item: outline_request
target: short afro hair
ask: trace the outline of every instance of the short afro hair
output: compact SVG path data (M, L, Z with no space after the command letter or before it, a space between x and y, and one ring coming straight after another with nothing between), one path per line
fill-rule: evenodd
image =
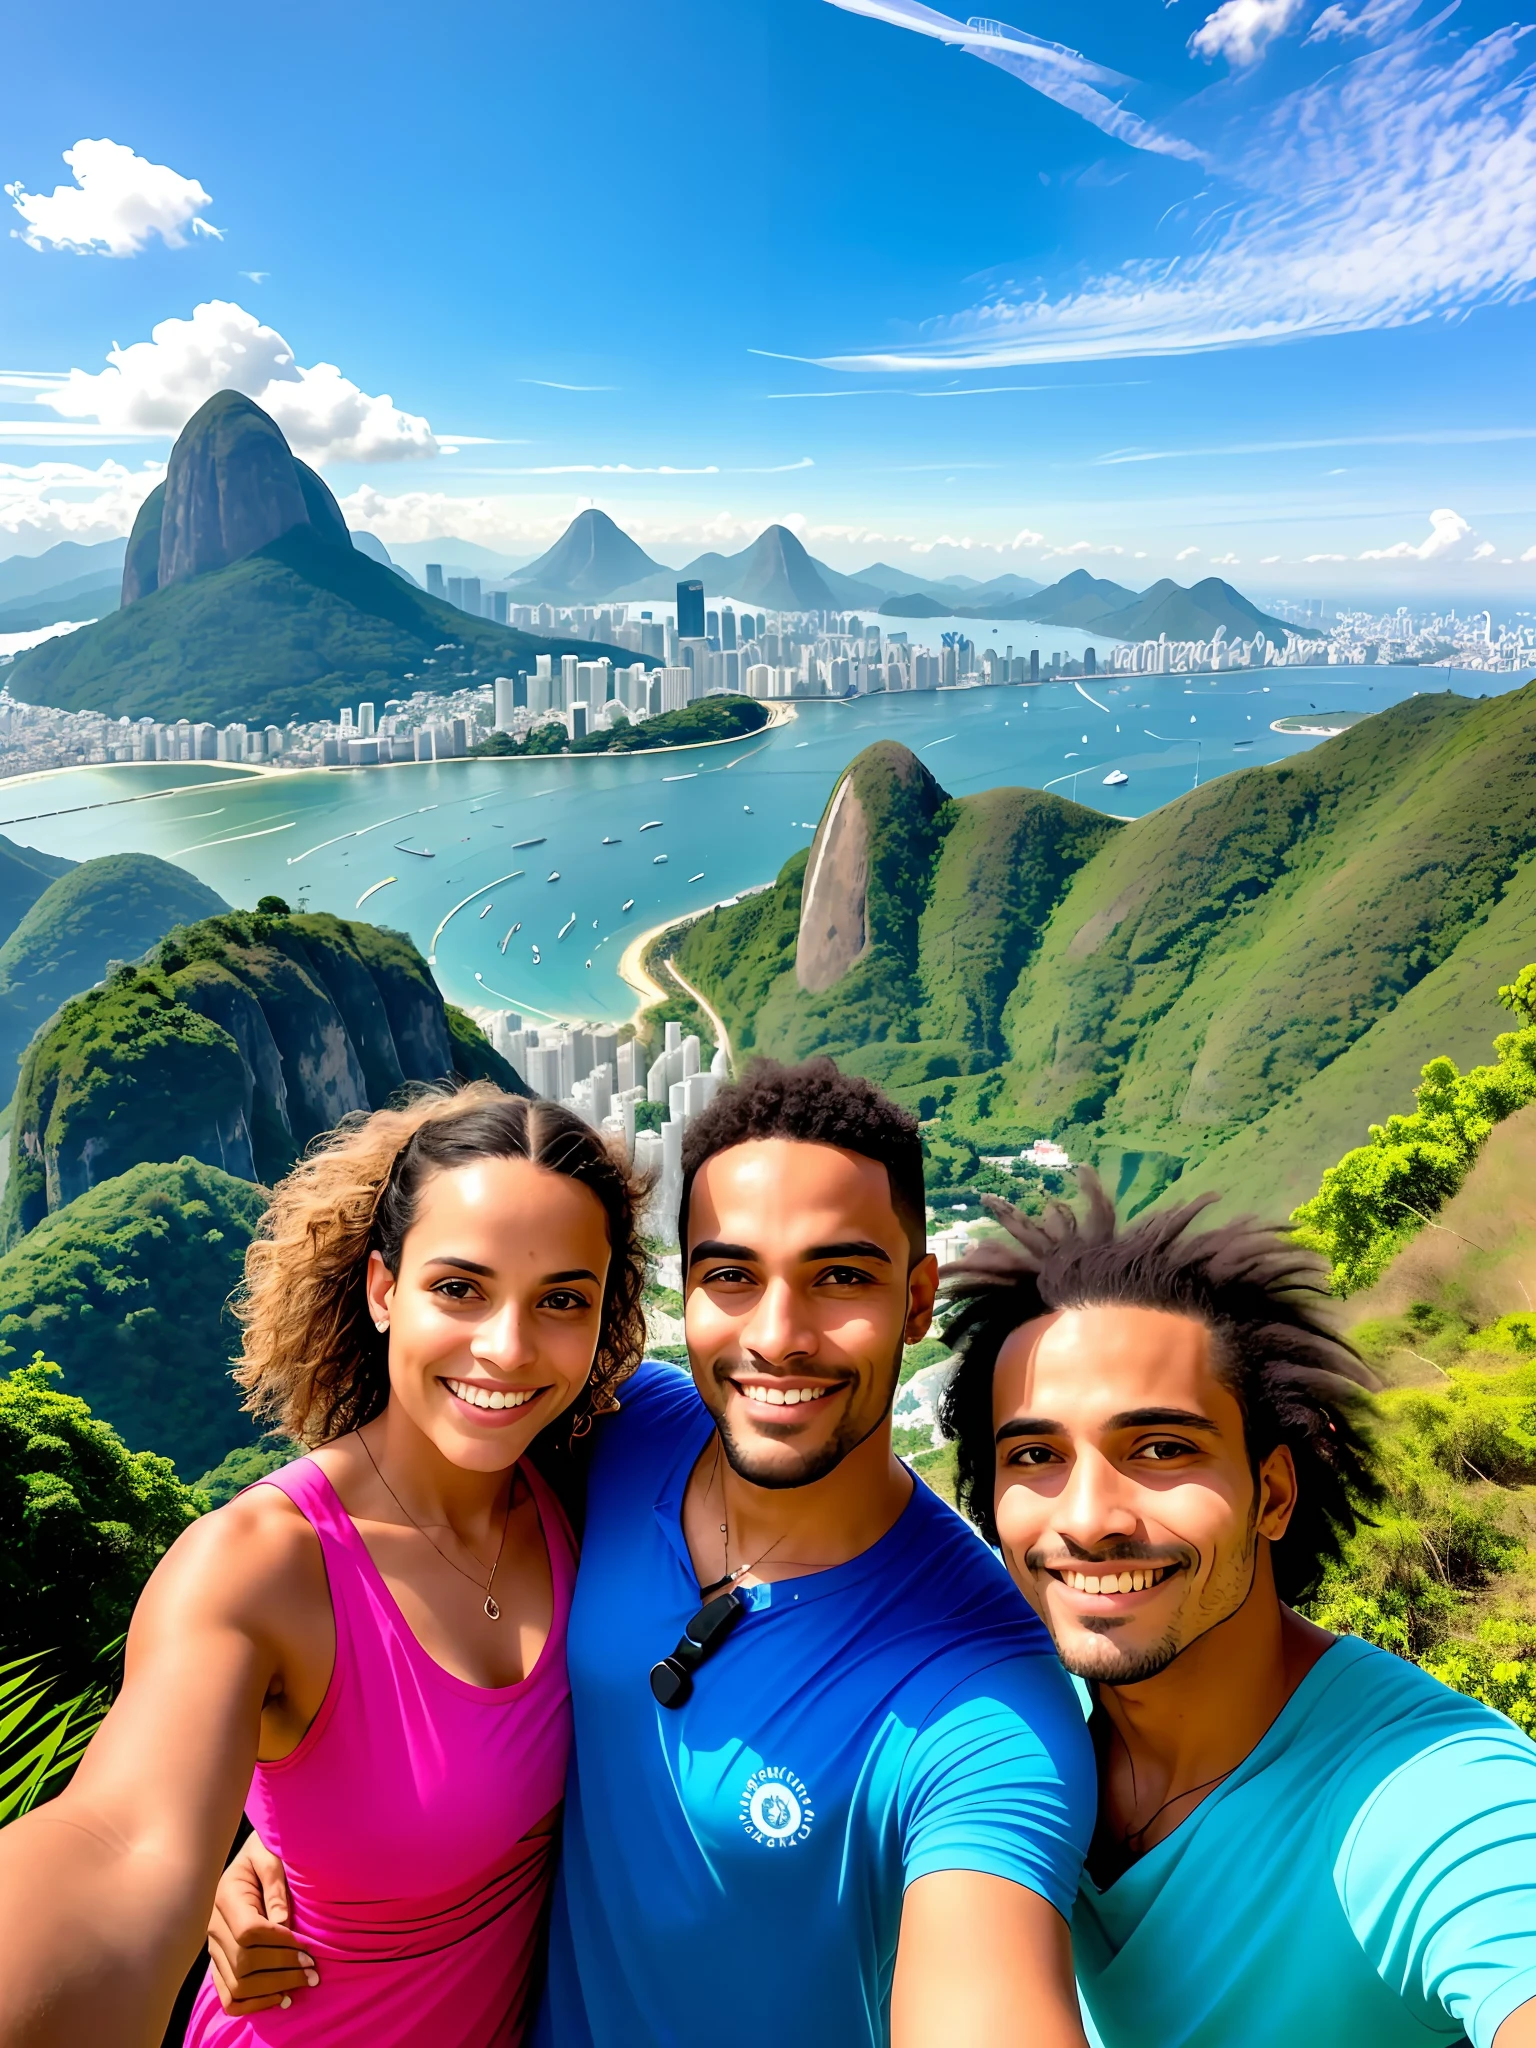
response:
M752 1141L777 1138L836 1147L876 1161L887 1169L893 1207L908 1237L914 1265L926 1252L926 1207L922 1144L916 1119L867 1080L843 1072L825 1055L792 1067L766 1058L753 1061L742 1080L721 1090L703 1112L689 1123L683 1136L678 1241L686 1256L688 1215L694 1178L707 1160L726 1149Z
M1280 1230L1248 1216L1190 1236L1189 1225L1219 1197L1210 1195L1150 1215L1120 1230L1113 1204L1090 1170L1079 1170L1083 1218L1058 1201L1034 1219L993 1198L983 1198L1012 1241L985 1243L944 1270L943 1287L954 1310L943 1333L960 1358L941 1403L940 1427L956 1444L960 1503L991 1544L998 1542L993 1513L995 1458L992 1395L995 1365L1004 1342L1018 1327L1063 1309L1111 1305L1149 1308L1194 1318L1213 1332L1218 1373L1241 1407L1248 1455L1254 1467L1281 1443L1290 1448L1299 1481L1297 1505L1285 1535L1272 1549L1277 1590L1289 1604L1308 1596L1382 1492L1360 1423L1361 1395L1378 1384L1355 1352L1327 1323L1327 1265Z

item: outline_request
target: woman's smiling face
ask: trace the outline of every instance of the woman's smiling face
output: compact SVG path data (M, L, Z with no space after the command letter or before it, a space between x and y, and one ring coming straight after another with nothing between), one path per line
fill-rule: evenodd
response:
M485 1158L431 1175L424 1186L394 1274L376 1251L369 1260L369 1313L388 1331L390 1396L449 1462L478 1471L502 1470L514 1463L541 1429L577 1399L590 1373L599 1339L610 1248L606 1217L597 1196L571 1178L516 1158Z

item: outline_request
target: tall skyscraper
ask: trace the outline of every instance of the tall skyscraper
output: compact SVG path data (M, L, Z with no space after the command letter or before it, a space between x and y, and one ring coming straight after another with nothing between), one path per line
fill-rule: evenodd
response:
M738 646L736 614L730 606L724 606L720 614L720 642L722 650L727 652L735 650Z
M462 608L463 598L463 579L459 577L449 577L446 583L446 600L456 607Z
M505 625L508 621L508 594L505 590L488 593L489 614L496 623Z
M676 587L677 617L677 635L680 640L704 639L705 633L704 587L700 580L679 581Z
M476 577L464 577L462 582L461 608L478 616L481 611L481 594L480 579Z
M442 564L426 564L427 594L442 598L446 596Z

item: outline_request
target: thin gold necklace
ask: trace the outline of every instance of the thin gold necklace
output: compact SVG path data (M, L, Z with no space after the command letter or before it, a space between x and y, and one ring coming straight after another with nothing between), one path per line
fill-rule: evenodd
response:
M359 1431L359 1440L382 1484L410 1523L448 1564L484 1593L483 1611L492 1622L501 1619L501 1610L491 1591L503 1554L516 1493L517 1471L514 1466L500 1544L489 1576L482 1590L477 1577L466 1571L436 1542L414 1516L386 1479L366 1440Z
M714 1472L712 1476L711 1489L719 1482L722 1514L727 1516L718 1526L723 1539L723 1559L726 1569L724 1575L701 1590L701 1596L708 1597L735 1583L762 1563L784 1539L784 1531L753 1560L732 1570L730 1566L728 1514L725 1503L723 1476L720 1469L721 1445L717 1435Z

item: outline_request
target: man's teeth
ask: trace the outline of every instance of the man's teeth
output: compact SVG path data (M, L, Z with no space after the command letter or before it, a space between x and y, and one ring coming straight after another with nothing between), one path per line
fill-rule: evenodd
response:
M801 1405L824 1397L834 1390L828 1387L784 1387L746 1382L740 1389L747 1399L761 1405Z
M1096 1595L1108 1595L1141 1591L1159 1583L1173 1567L1152 1568L1123 1570L1117 1573L1090 1575L1080 1571L1065 1571L1059 1575L1069 1587L1084 1593Z
M450 1380L445 1383L458 1399L478 1408L496 1410L520 1407L535 1398L538 1390L493 1390Z

